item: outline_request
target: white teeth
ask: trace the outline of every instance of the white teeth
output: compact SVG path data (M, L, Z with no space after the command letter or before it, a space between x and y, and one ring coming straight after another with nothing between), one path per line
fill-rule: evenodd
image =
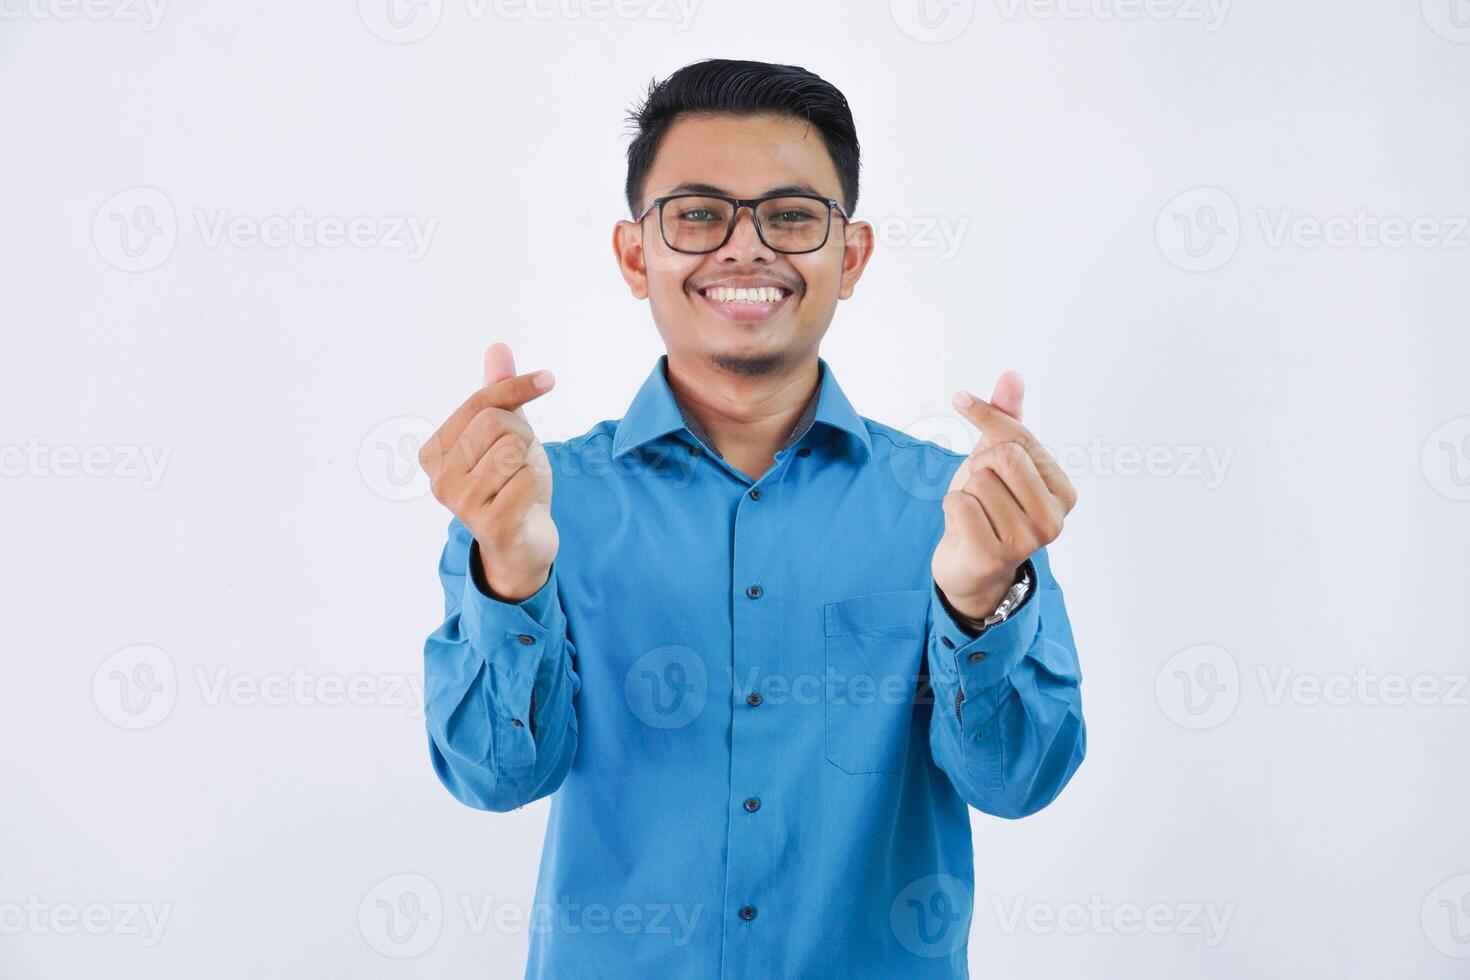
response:
M732 302L769 303L779 302L785 294L782 289L775 287L755 287L745 288L711 287L703 291L705 296L714 302Z

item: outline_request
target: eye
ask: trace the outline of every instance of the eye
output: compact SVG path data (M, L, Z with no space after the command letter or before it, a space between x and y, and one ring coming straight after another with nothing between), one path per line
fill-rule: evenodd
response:
M768 223L789 227L821 221L825 217L812 202L788 199L772 203L763 217Z

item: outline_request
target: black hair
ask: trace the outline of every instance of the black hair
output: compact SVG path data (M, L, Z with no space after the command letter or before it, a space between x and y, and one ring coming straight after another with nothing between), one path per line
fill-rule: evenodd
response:
M628 165L625 193L630 211L635 217L640 209L643 183L665 133L678 115L685 113L726 113L740 115L772 113L801 119L817 128L833 161L840 180L842 202L849 214L855 210L858 195L860 152L854 123L846 97L834 86L802 67L744 60L708 59L681 68L662 81L653 80L643 101L633 109L628 119L635 131L627 152Z

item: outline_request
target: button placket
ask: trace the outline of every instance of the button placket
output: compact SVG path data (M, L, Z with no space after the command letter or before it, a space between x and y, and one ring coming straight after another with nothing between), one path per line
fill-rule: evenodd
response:
M771 863L775 849L770 836L774 828L763 818L763 790L769 788L769 777L779 763L780 740L774 737L781 720L780 706L767 705L759 689L765 677L782 670L779 615L783 607L781 584L768 578L776 569L772 557L780 551L773 546L780 495L772 496L769 485L742 487L734 511L732 583L736 591L732 625L732 665L744 691L736 695L746 702L732 716L729 792L736 817L727 825L727 893L732 904L725 908L737 925L756 919L757 902L781 869ZM738 942L756 942L754 933Z

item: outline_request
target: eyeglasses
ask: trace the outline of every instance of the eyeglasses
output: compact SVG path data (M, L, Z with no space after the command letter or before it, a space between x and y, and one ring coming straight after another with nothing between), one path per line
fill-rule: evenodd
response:
M758 237L771 250L785 254L803 254L821 249L828 240L834 209L845 221L851 218L838 201L814 195L792 194L772 195L754 199L740 199L710 194L681 194L654 199L636 219L639 223L657 207L661 237L669 249L686 254L706 254L722 248L731 237L741 208L750 207Z

